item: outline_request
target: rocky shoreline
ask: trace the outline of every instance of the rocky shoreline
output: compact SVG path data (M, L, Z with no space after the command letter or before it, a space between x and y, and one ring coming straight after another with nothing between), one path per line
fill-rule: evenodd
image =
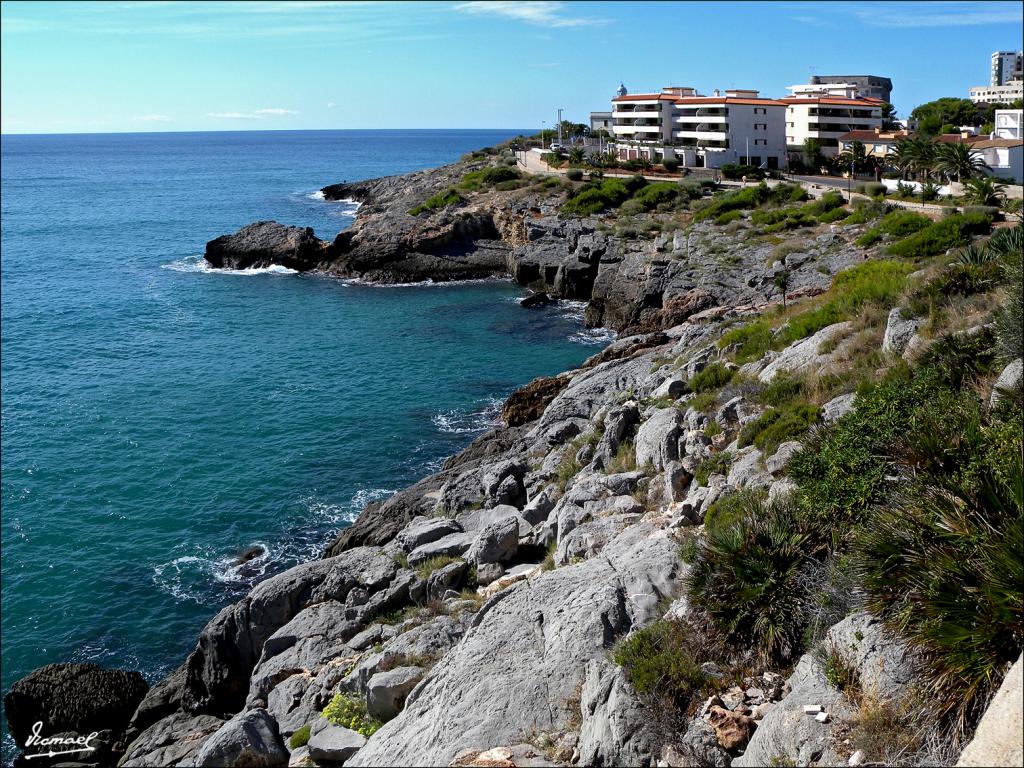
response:
M697 406L699 375L719 370L767 383L777 372L823 375L842 368L851 353L850 323L834 323L807 338L739 366L720 342L725 330L781 301L776 277L785 270L788 300L823 293L836 273L865 259L852 240L864 230L823 226L802 234L789 249L706 222L644 238L616 231L608 217L560 218L564 189L537 184L508 190L486 189L423 216L409 213L492 161L476 160L411 174L327 187L324 198L360 201L355 224L328 244L304 229L263 221L208 243L206 258L214 266L240 269L274 264L377 282L441 281L506 275L539 293L587 301L586 322L618 330L620 338L575 370L529 383L504 403L504 425L480 437L435 472L383 502L373 502L328 547L322 558L267 579L209 621L182 667L146 692L135 681L117 709L102 695L71 706L85 679L94 691L121 691L123 672L54 664L18 682L6 698L24 716L11 731L23 743L25 726L43 709L76 714L46 720L51 731L107 730L105 758L126 766L436 765L440 766L860 764L835 725L849 708L825 660L808 652L785 670L751 660L742 679L721 678L720 691L687 717L666 728L610 654L623 639L656 622L676 621L692 610L682 585L691 567L682 550L717 500L746 489L782 498L793 488L785 469L802 445L792 439L767 451L740 442L742 431L766 412L741 385L725 385L713 407ZM920 660L869 615L856 613L840 618L824 635L864 685L895 701L906 695ZM854 407L855 395L846 392L822 404L822 420L833 423Z

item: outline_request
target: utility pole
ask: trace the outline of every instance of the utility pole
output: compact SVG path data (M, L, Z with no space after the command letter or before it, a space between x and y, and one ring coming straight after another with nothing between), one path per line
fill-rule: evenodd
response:
M541 144L541 150L545 149L546 120L542 120Z
M560 147L562 144L562 115L563 109L559 108L557 111L558 127L558 141Z

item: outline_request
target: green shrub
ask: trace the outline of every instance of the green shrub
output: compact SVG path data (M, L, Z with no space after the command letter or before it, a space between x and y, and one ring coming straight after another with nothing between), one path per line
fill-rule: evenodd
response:
M590 216L610 208L616 208L628 199L635 190L635 184L629 184L630 180L613 179L604 180L598 184L589 183L583 187L562 206L562 214L568 216Z
M839 207L818 215L818 221L823 224L831 223L846 219L852 214L847 208Z
M939 186L930 181L926 181L921 188L921 197L922 201L929 202L936 200L939 195Z
M705 530L712 530L723 531L737 526L751 503L756 503L763 500L764 492L746 489L723 494L709 507L705 515L704 522ZM694 561L696 557L692 557L690 563Z
M806 403L796 403L780 409L770 408L758 417L744 426L738 438L740 447L753 444L766 456L771 456L782 442L803 436L820 415L820 408Z
M1024 356L1024 242L1022 225L1018 226L1011 230L1005 229L1000 230L990 239L988 247L1001 253L1003 274L1008 283L1008 293L1006 302L1002 308L997 311L995 319L995 329L1000 357L1005 362Z
M332 699L322 713L323 717L333 724L339 725L359 733L368 738L381 727L382 723L368 715L365 699L354 694L338 693Z
M880 241L886 233L893 239L899 239L918 232L931 224L931 220L924 216L904 209L897 209L884 215L879 223L874 227L870 229L857 239L857 244L863 246L871 245Z
M719 389L733 379L734 372L722 364L716 362L708 365L690 379L688 385L690 390L696 393Z
M782 183L771 188L768 197L769 202L781 205L807 201L809 196L800 184Z
M672 203L676 201L681 191L680 186L673 182L657 182L640 187L634 194L632 200L641 203L645 210L651 210L663 203Z
M737 348L733 353L733 358L736 362L741 364L758 359L771 348L773 339L771 323L765 318L759 318L751 322L739 327L731 329L722 335L718 343L719 347L723 350L736 344Z
M764 179L765 173L755 166L746 164L738 164L728 163L721 166L720 170L724 178L731 180L738 180L745 176L748 179Z
M805 598L799 577L805 558L803 548L807 538L792 504L787 502L768 504L755 495L742 499L743 511L732 526L714 526L707 531L687 577L687 591L693 605L704 610L718 629L732 642L752 644L765 660L788 660L799 652L804 619L803 605Z
M769 199L770 192L766 184L762 183L756 186L747 187L742 189L717 195L704 206L695 212L693 218L697 221L716 218L723 213L733 210L751 209L757 207Z
M885 196L887 189L885 185L879 182L867 182L856 185L856 191L871 197L876 197Z
M831 212L842 207L845 201L841 193L834 191L829 191L824 194L817 200L807 204L804 208L805 211L819 217L824 214Z
M705 412L717 403L718 395L718 390L710 390L695 395L685 402L686 406L692 408L696 411L703 413Z
M698 483L703 486L707 486L708 479L711 475L716 474L727 475L732 463L732 454L727 451L717 452L702 461L695 470L694 476Z
M962 211L965 216L975 215L984 216L991 222L1001 216L1001 211L998 206L980 205L969 205L963 207Z
M680 163L678 159L672 158L666 158L662 160L662 164L665 170L670 173L675 173L679 169Z
M995 347L992 329L983 328L974 334L965 332L946 334L931 344L922 356L920 362L922 366L929 369L931 378L951 387L959 388L993 371L995 356Z
M709 662L729 668L729 656L730 652L717 632L698 616L684 620L660 620L632 632L617 644L613 653L614 662L622 667L634 688L646 702L652 706L652 712L669 711L685 716L694 714L697 707L713 690L716 679L702 670L702 665Z
M769 383L755 395L756 401L770 406L783 406L800 397L804 391L804 382L787 371L781 371L775 375Z
M902 241L889 246L889 253L905 258L922 258L939 254L967 243L973 234L986 234L991 226L990 219L980 214L963 215L955 214L936 222L934 222Z
M968 486L954 481L909 484L894 501L881 507L855 539L857 568L867 596L867 606L901 637L925 652L932 704L943 714L955 715L961 728L977 720L1006 670L1019 655L1024 641L1024 602L1020 588L1024 580L1024 556L1020 545L1024 537L1024 474L1021 467L1018 433L1009 482L1001 481L987 465L977 483Z
M311 726L307 724L295 731L291 736L289 740L289 748L293 751L307 744L310 738Z
M449 189L444 192L436 194L410 210L409 215L416 216L424 212L436 210L458 204L464 202L464 198L454 189Z
M859 200L854 203L854 212L842 223L845 225L865 224L884 215L887 211L887 204L880 201L871 201Z
M715 218L715 224L718 225L723 226L731 222L742 218L742 213L738 210L731 210L721 214Z
M578 168L571 168L566 172L566 176L568 180L576 182L582 181L584 175L582 170Z

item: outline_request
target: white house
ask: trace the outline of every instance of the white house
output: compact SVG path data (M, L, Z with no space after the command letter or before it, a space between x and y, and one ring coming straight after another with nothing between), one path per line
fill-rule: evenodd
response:
M687 166L718 168L726 164L746 164L773 169L785 168L786 163L785 106L781 101L761 98L757 90L726 90L723 96L718 90L710 97L691 96L680 98L674 103L673 152Z
M675 101L684 96L697 95L693 88L675 87L665 87L660 93L629 94L617 96L612 101L612 131L616 139L622 139L623 146L631 144L635 146L634 155L644 144L661 146L670 142L673 125L672 119Z
M1019 184L1024 182L1024 139L1018 138L994 138L971 142L969 148L974 151L980 151L990 170L991 175Z
M814 95L808 93L780 99L786 108L785 121L786 144L790 151L800 151L808 138L819 140L824 156L836 156L839 152L839 137L854 131L873 131L882 125L881 109L883 102L877 99L854 96ZM856 87L851 87L845 93L856 93Z
M1020 109L1014 110L996 110L994 117L994 130L991 138L1008 139L1017 139L1024 138L1024 134L1022 134L1022 116L1024 116L1024 110Z

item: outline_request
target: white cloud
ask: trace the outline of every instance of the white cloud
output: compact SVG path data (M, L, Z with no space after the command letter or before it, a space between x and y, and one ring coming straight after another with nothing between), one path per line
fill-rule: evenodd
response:
M206 113L207 117L219 119L240 120L257 120L266 118L292 116L301 114L300 112L292 110L280 108L265 108L249 112L214 112Z
M135 121L144 122L152 122L156 123L171 122L172 118L166 115L158 114L149 114L147 115L134 116L132 119Z
M566 27L593 26L605 24L608 20L564 15L565 3L549 0L475 0L454 5L454 10L477 15L492 15L536 25L551 27Z
M259 119L258 115L251 113L227 112L213 112L205 114L208 117L222 119L240 120L255 119Z
M328 109L332 109L336 107L336 103L332 101L333 102L327 102L326 106L327 106Z

